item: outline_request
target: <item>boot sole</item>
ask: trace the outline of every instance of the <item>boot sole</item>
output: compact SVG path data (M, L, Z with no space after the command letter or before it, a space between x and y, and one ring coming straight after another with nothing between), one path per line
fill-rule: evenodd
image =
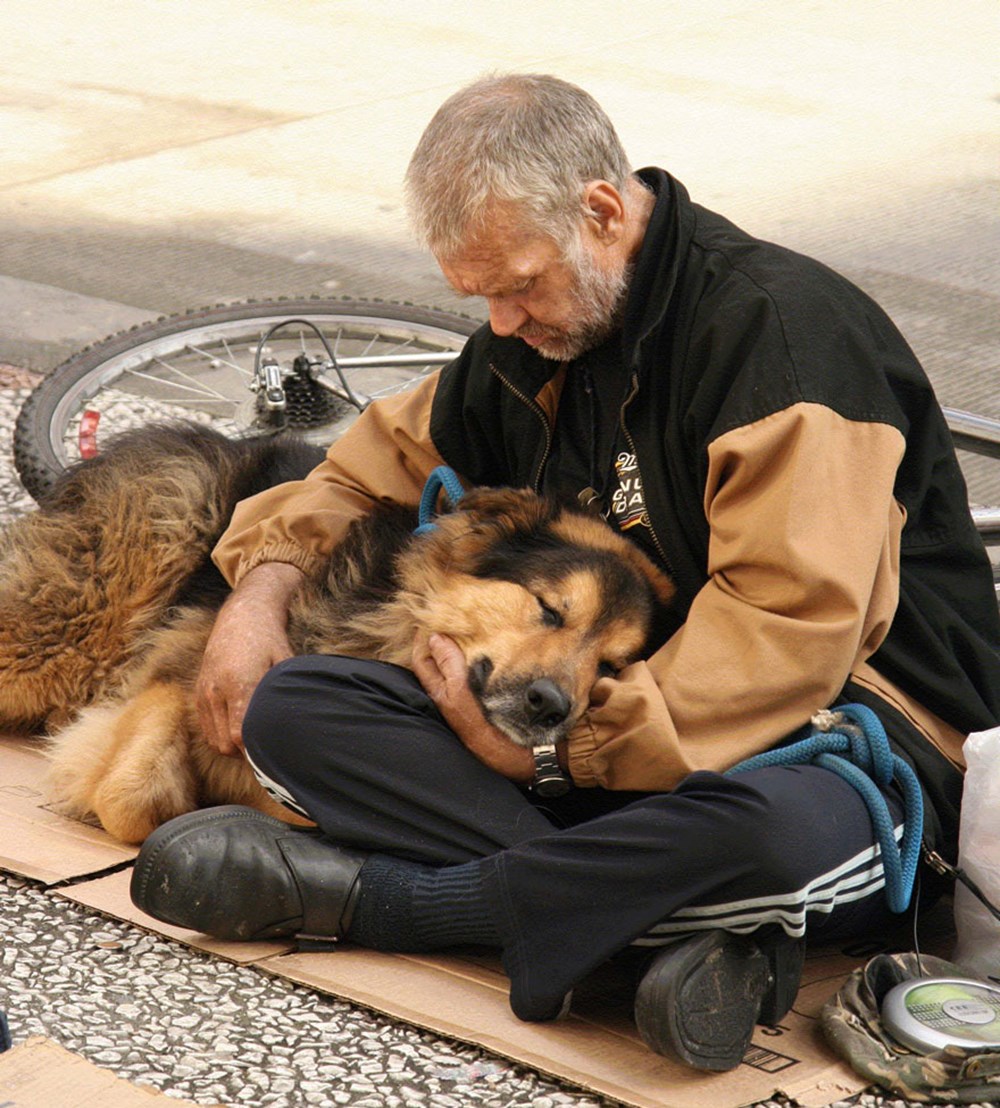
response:
M710 931L672 947L657 956L642 979L636 993L635 1018L640 1037L654 1051L697 1069L713 1072L730 1071L742 1061L757 1023L763 1018L762 1009L767 1009L767 1019L781 1019L794 999L794 992L786 984L781 997L773 996L775 981L767 954L750 938L721 931ZM791 992L791 998L783 1011L774 1015Z

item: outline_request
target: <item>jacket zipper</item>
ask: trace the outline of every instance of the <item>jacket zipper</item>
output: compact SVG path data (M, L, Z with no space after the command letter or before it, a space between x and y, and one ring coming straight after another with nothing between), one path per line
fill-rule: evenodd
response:
M551 451L552 441L552 430L544 411L534 398L528 396L515 385L491 362L489 366L490 370L512 394L539 418L545 432L545 448L535 471L531 486L534 492L540 492L541 476ZM619 419L622 431L632 453L636 460L636 468L641 482L642 476L635 444L625 420L625 411L638 392L638 376L633 370L630 383L630 391L621 406ZM649 531L656 549L668 573L673 577L673 571L669 557L654 527L647 508L647 518L649 522Z
M535 470L531 486L536 493L540 491L541 477L551 451L552 441L552 430L547 417L543 409L534 398L528 396L515 385L491 362L488 366L490 370L515 397L529 408L541 421L545 434L545 447L541 458Z
M630 386L630 391L622 403L620 411L620 426L634 458L641 487L645 489L635 443L627 426L625 417L626 409L635 397L639 389L637 372L633 371L631 375ZM650 534L654 545L662 560L668 574L674 577L674 573L670 560L653 524L652 518L649 512L647 503L646 515Z

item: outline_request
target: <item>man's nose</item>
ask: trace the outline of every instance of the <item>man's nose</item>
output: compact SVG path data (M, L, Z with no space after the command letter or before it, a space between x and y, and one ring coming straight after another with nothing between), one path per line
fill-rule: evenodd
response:
M509 297L498 297L488 299L489 319L491 328L495 334L501 337L506 337L512 335L530 319L528 313Z

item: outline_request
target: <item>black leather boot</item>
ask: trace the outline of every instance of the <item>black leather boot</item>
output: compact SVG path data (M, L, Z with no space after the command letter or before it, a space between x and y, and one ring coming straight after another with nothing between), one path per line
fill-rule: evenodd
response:
M251 808L232 805L183 814L158 828L144 843L135 863L129 892L136 906L156 919L224 939L255 940L295 935L304 938L321 937L329 942L343 936L349 925L358 893L358 874L368 855L334 846L316 832L300 830Z
M789 938L783 931L772 929L764 933L746 936L720 930L696 934L671 945L656 954L640 981L635 998L635 1021L641 1038L652 1050L701 1070L728 1071L740 1063L749 1045L756 1023L774 1025L790 1010L798 990L804 960L805 942Z

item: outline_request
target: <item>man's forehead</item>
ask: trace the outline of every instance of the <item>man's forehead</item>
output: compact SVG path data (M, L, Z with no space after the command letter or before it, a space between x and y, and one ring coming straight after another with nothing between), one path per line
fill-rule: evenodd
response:
M437 257L443 274L455 288L470 295L491 296L508 292L534 277L548 264L561 254L553 240L506 221L497 220L481 231L456 252L446 257Z
M539 267L536 260L528 256L511 253L496 252L488 254L470 254L439 261L441 268L448 282L460 292L470 295L489 297L502 295L512 291L535 276Z

